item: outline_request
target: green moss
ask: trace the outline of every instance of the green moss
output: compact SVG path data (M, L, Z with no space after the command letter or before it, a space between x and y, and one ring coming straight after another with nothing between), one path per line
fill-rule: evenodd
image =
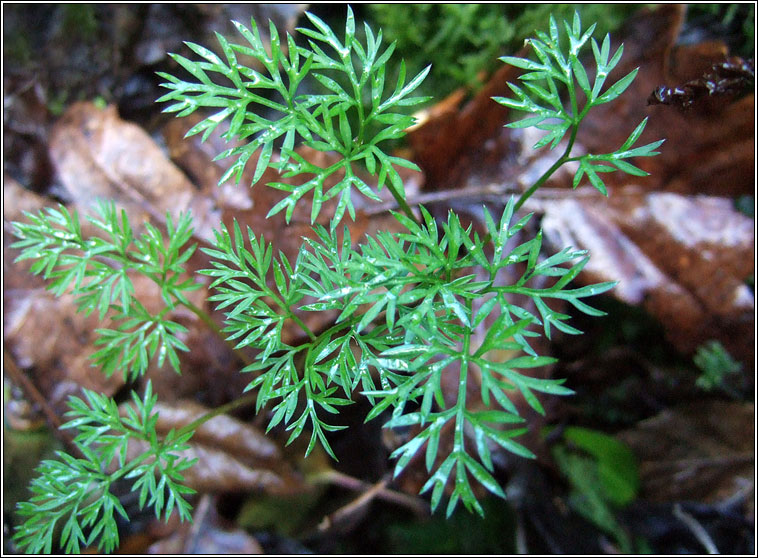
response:
M62 8L63 28L66 33L75 35L85 40L91 41L96 37L98 26L94 4L64 4Z
M577 9L583 21L597 21L596 36L601 37L607 32L615 31L625 20L641 6L637 4L612 5L608 4L575 5L561 4L373 4L368 6L368 16L375 21L388 41L397 41L397 51L405 60L410 73L415 73L428 64L432 63L432 70L425 84L424 94L433 94L437 99L462 86L477 87L497 66L497 56L514 53L522 47L524 39L533 35L535 30L542 29L552 13L558 21L571 19Z

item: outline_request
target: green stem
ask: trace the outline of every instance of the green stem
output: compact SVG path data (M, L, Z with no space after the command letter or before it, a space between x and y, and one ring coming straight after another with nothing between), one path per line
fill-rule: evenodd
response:
M316 335L313 332L296 314L290 311L288 313L290 318L307 334L311 341L311 342L315 342L317 339Z
M566 149L559 159L525 192L519 198L514 207L514 211L516 211L536 192L538 188L542 186L557 170L561 166L570 159L570 153L573 147L578 129L578 123L573 125L572 126L572 132Z
M393 196L401 210L411 219L417 224L421 225L410 207L404 197L397 191L392 183L389 180L386 184L387 188Z
M464 440L464 433L466 406L468 368L468 359L469 355L471 334L467 329L464 336L462 352L464 356L461 362L460 370L458 395L456 405L456 422L454 438L454 452L465 453ZM471 309L471 301L469 300L467 305L470 313Z

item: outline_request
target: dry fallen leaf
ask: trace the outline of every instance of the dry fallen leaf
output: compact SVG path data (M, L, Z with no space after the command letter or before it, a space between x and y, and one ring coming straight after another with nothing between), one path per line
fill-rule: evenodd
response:
M3 343L19 368L28 370L35 385L59 415L65 412L68 396L79 392L80 386L111 395L124 383L121 376L106 377L91 366L89 355L94 351L92 345L99 322L95 314L88 317L76 312L77 307L72 296L67 295L57 298L45 288L45 281L39 276L29 275L30 261L13 262L20 252L9 247L16 240L11 233L11 223L24 219L22 211L36 212L45 204L45 199L21 187L16 181L6 176L3 188Z
M183 473L187 485L202 493L236 492L240 491L261 492L277 495L296 494L306 489L300 476L286 463L278 446L254 427L230 416L222 415L211 419L198 428L189 443L191 448L179 454L188 459L198 458L198 463ZM172 404L157 402L155 409L159 416L155 431L160 435L166 435L171 429L178 430L211 410L188 400ZM133 459L149 448L147 443L132 438L128 448L128 459Z
M710 339L718 339L737 358L750 365L754 357L754 296L745 281L754 274L754 221L736 210L729 199L704 196L687 196L671 193L643 193L631 186L614 191L609 199L593 194L551 199L549 192L527 203L528 208L544 212L542 225L546 241L554 248L568 245L589 250L592 255L581 282L620 281L610 294L630 305L642 305L665 326L667 339L684 354L692 353L701 344Z
M179 555L184 554L219 555L233 554L240 555L263 554L264 550L257 540L241 529L232 527L221 517L216 509L216 498L205 494L201 500L194 515L192 524L184 522L170 535L151 544L147 549L146 554L160 554Z
M180 212L191 210L196 221L195 228L200 231L208 230L205 221L213 218L208 201L198 196L195 188L183 173L167 159L163 151L141 127L120 118L114 105L101 110L92 103L80 102L70 106L52 128L49 150L59 178L79 208L84 210L98 199L115 201L118 206L125 209L135 230L140 230L140 223L146 220L163 223L169 210L175 220Z
M655 417L642 421L629 430L619 433L618 437L634 451L640 461L641 485L641 497L655 502L696 501L717 504L726 501L753 483L755 476L755 409L751 403L712 401L706 399L663 411ZM754 497L745 498L748 515L753 516L752 502Z
M723 61L728 55L727 47L719 42L705 42L692 45L676 45L686 9L684 5L664 5L643 12L626 26L626 36L619 35L618 42L624 42L624 58L609 78L620 77L639 66L639 73L632 84L617 101L594 108L583 122L577 137L577 146L593 153L604 153L621 146L634 125L649 116L648 125L638 142L639 146L665 137L659 156L638 160L639 166L652 174L638 183L645 189L658 189L689 194L728 196L753 193L755 184L755 145L754 94L735 101L725 99L683 111L671 106L647 106L647 98L654 89L662 85L676 85L702 76L714 63ZM608 184L625 184L629 179L620 173L608 174Z
M425 177L424 187L426 191L462 188L471 174L478 174L484 165L491 172L493 163L497 168L503 164L502 153L511 149L508 131L502 129L510 110L491 100L491 96L507 96L511 90L506 86L508 81L515 81L520 72L516 67L503 65L474 97L459 109L455 110L462 99L460 92L455 92L422 115L424 119L409 131L408 140L413 152L412 159L423 170Z
M13 240L11 222L25 220L22 210L34 213L51 204L47 199L27 191L7 176L4 187L4 250L3 254L4 300L3 333L6 346L20 368L28 370L38 389L58 412L65 412L68 395L77 394L81 386L112 396L123 384L123 376L119 371L108 379L93 365L89 357L94 351L95 330L100 327L114 327L107 317L102 323L95 312L88 317L78 313L74 298L68 295L56 298L51 292L45 290L46 282L39 276L29 275L30 261L13 262L20 252L9 247ZM146 374L161 392L172 398L199 396L206 404L217 405L222 404L239 395L249 380L238 373L240 365L227 346L211 332L194 314L180 307L171 317L190 330L180 338L194 350L179 353L183 376L178 376L167 363L160 369L153 365ZM156 313L164 307L159 291L153 282L134 273L132 279L137 297L149 311ZM193 304L208 312L207 290L201 289L187 294ZM85 235L102 233L82 218L82 230ZM75 203L71 210L79 208Z

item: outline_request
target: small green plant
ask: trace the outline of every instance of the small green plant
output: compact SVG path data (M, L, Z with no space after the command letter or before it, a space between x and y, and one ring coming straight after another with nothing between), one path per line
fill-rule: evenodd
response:
M617 509L629 503L636 495L638 481L636 464L634 456L628 448L611 437L594 431L572 427L567 430L565 437L566 443L557 445L551 450L556 463L571 486L568 502L573 509L593 524L613 537L620 551L624 553L640 552L635 546L641 546L638 541L634 541L620 524L616 516Z
M62 207L28 215L29 223L15 223L19 260L33 259L32 272L45 276L56 295L72 290L82 311L115 318L116 328L99 330L94 362L108 374L119 371L131 379L140 378L153 358L179 371L184 328L170 318L179 305L189 309L237 349L254 348L258 355L241 370L254 376L246 389L255 391L256 410L269 413L268 430L280 425L290 432L289 442L304 434L310 436L306 454L319 444L333 456L328 433L340 429L339 408L363 396L373 405L366 420L384 417L386 428L410 427L412 437L392 454L398 476L421 450L430 476L421 493L430 493L433 510L448 493L447 515L460 503L482 514L471 480L503 498L505 494L495 477L492 450L501 448L521 457L534 455L513 439L526 430L512 394L519 394L536 412L545 413L536 393L572 394L562 380L540 379L523 372L555 361L536 354L528 339L555 331L579 335L565 314L551 308L550 301L562 300L590 316L602 314L582 300L613 288L613 283L569 288L588 260L588 254L568 247L549 257L542 256L542 234L517 244L514 240L531 218L515 212L561 164L579 160L576 185L584 174L604 193L598 173L614 170L645 174L624 159L654 155L659 142L632 149L645 125L644 120L619 150L604 155L570 156L578 125L592 106L613 100L630 84L636 71L602 91L606 76L622 55L620 48L609 61L609 39L591 45L599 68L592 87L579 57L595 26L582 32L578 15L565 27L568 44L562 47L554 18L549 31L531 42L539 62L505 56L504 61L524 69L525 91L512 84L517 99L495 99L504 105L536 114L511 126L535 125L549 132L536 146L555 145L570 131L568 147L557 163L518 199L506 200L499 218L485 209L483 236L452 213L438 223L424 207L410 208L396 166L416 168L415 164L382 151L381 142L400 137L413 118L392 111L424 101L411 95L429 69L406 82L403 70L396 84L386 85L384 68L395 46L382 47L382 37L365 25L365 45L356 40L354 15L348 7L344 40L315 15L307 14L314 28L298 30L309 39L309 48L297 46L288 34L284 44L271 24L271 49L265 50L254 20L250 28L235 24L246 43L237 45L218 35L223 56L188 42L201 61L173 56L197 81L186 81L165 73L167 110L183 116L203 107L217 111L189 131L207 136L224 120L230 121L224 137L248 142L218 155L235 159L222 179L239 179L255 154L254 184L269 166L286 176L304 175L302 184L268 183L285 194L269 213L284 211L288 222L297 203L309 202L312 222L325 210L324 201L337 198L328 226L315 225L293 262L248 227L219 224L213 247L205 250L213 265L200 273L213 278L211 300L227 313L223 331L184 294L200 286L183 268L193 252L191 216L167 217L167 236L151 225L137 239L126 217L109 202L97 205L98 216L87 218L105 234L84 238L78 217ZM72 398L69 427L79 430L74 442L81 457L59 452L59 461L44 462L32 487L33 497L17 510L26 520L17 529L14 542L27 552L51 551L54 537L67 552L94 545L109 552L119 543L113 513L126 514L108 489L117 478L133 479L140 503L164 518L176 507L183 520L191 516L181 472L192 464L179 455L200 423L250 401L246 395L162 438L155 433L154 396L148 383L142 398L135 394L127 416L120 416L112 399L87 391L84 400ZM375 201L385 185L401 209L394 216L402 233L379 232L358 242L340 222L354 215L353 190ZM154 315L138 300L130 277L137 272L153 280L161 291L165 307ZM339 161L324 169L313 165L294 150L296 143L339 154ZM337 319L323 331L308 328L305 313L333 311ZM132 437L149 443L150 449L134 460L126 460L126 445ZM299 87L308 75L330 89L328 94L299 93ZM300 328L302 342L290 345L281 338L284 327ZM516 283L504 284L500 271L511 265L522 270ZM264 73L240 64L238 53L260 60ZM442 377L456 377L457 393L445 393ZM377 179L375 188L360 177L357 164ZM532 300L534 311L514 303L513 294ZM327 190L325 180L334 174L339 181ZM568 92L569 107L564 109L559 92ZM578 91L585 92L586 104L579 110ZM272 118L260 116L258 107L277 114ZM280 156L274 157L274 141L281 141ZM377 122L383 126L379 133L369 132Z
M719 390L735 398L739 398L739 393L730 383L742 372L742 365L734 359L720 342L713 340L699 346L692 360L701 372L694 384L701 389L708 392Z

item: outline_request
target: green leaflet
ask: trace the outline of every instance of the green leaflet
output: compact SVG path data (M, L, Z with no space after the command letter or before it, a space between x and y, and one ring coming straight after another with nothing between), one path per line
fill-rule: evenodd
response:
M57 452L58 460L44 460L37 469L39 476L33 480L30 488L33 495L30 500L19 504L17 511L25 520L14 533L14 542L29 553L52 552L53 535L57 526L63 525L59 543L66 553L78 553L83 547L94 546L108 554L117 548L119 540L115 513L128 520L124 507L110 491L110 487L120 478L135 479L132 490L139 493L139 506L153 506L157 517L167 518L175 508L182 520L190 519L190 506L185 497L195 492L184 485L181 472L195 463L175 454L188 448L187 442L193 433L172 433L162 440L157 439L155 428L158 415L152 411L157 400L148 381L142 399L132 392L132 406L127 408L127 417L120 416L116 403L110 398L88 390L82 390L86 400L70 397L67 416L71 419L62 428L79 430L73 441L82 458L76 458L65 452ZM130 462L126 462L127 443L131 437L148 442L150 450ZM104 472L115 457L121 467L111 474Z
M381 34L376 35L366 24L366 45L356 39L352 9L348 6L344 42L317 16L306 13L314 28L301 28L297 31L308 38L310 49L297 46L288 33L283 44L275 26L270 26L270 53L265 49L254 19L249 28L235 21L235 25L247 44L235 44L218 35L223 57L193 43L186 45L204 60L194 62L180 55L171 55L197 81L185 81L166 73L159 73L166 81L161 85L170 90L157 102L174 102L163 110L185 116L200 108L213 108L216 112L193 127L187 135L203 132L203 140L224 121L229 121L229 129L223 134L226 139L237 137L248 140L248 144L223 151L216 159L237 157L221 179L221 183L233 177L238 184L253 153L260 152L251 184L258 183L268 166L281 171L285 177L312 175L310 179L299 185L271 181L270 186L288 193L268 214L284 211L288 223L298 202L307 194L312 196L311 220L315 221L322 204L333 197L338 199L336 213L330 218L333 229L348 213L354 220L355 210L351 196L353 189L376 202L378 196L356 171L358 162L363 160L370 175L379 176L378 190L386 184L396 198L404 201L402 182L393 164L419 170L412 162L384 153L379 145L384 141L401 137L415 119L394 110L424 102L427 98L411 96L429 72L429 66L407 82L403 69L391 94L385 84L385 65L395 46L383 48ZM326 169L312 165L292 149L297 137L304 145L320 151L338 153L340 160ZM323 94L299 93L304 79L309 74L330 92ZM265 75L243 65L237 60L236 52L258 59L265 69ZM211 78L214 73L232 81L235 87L218 86ZM272 161L273 144L280 139L284 140L279 161ZM257 106L275 110L279 116L271 119L260 116ZM325 190L325 180L339 173L345 173L335 185ZM380 131L370 135L376 123L381 124ZM350 121L357 121L357 129L351 129ZM272 91L276 100L269 98Z
M583 32L579 14L575 12L572 24L564 21L565 37L561 37L556 20L551 15L548 35L538 31L537 38L527 40L540 62L511 56L500 57L501 61L525 70L520 77L525 88L508 83L516 98L492 97L495 101L511 109L531 113L528 117L506 125L513 128L534 127L548 132L532 147L538 149L549 144L551 150L558 146L570 131L565 151L559 160L518 202L517 208L564 162L579 161L580 165L574 176L573 186L577 187L585 175L590 184L603 194L608 194L600 173L619 170L635 176L646 176L646 172L624 160L634 157L647 157L657 155L655 149L662 144L663 139L634 149L629 149L645 129L646 118L616 152L600 155L589 154L578 157L570 156L577 130L582 120L593 107L616 100L636 78L637 68L603 90L606 78L620 60L623 52L622 44L610 58L610 37L607 33L600 47L592 36L595 24ZM588 44L591 45L596 68L592 85L581 60ZM561 96L565 90L568 94L568 101L564 103ZM568 39L568 50L563 50Z
M318 441L332 454L324 432L341 427L331 422L337 406L350 404L357 388L374 404L369 420L390 411L389 428L415 424L422 428L418 436L395 452L397 475L425 442L429 472L436 461L442 426L451 421L473 432L481 465L470 453L461 437L448 465L459 472L453 476L458 497L468 508L480 509L468 485L472 477L496 493L489 450L493 444L525 457L532 453L511 439L516 434L498 426L522 421L509 396L517 389L537 412L545 412L534 392L562 395L573 393L559 381L534 378L519 370L547 365L555 360L534 355L526 340L536 324L549 336L551 326L571 334L580 333L566 323L569 316L553 311L546 301L564 298L588 314L598 312L579 300L610 289L611 283L576 289L565 288L586 263L585 252L566 249L548 258L538 259L540 245L531 240L505 251L504 246L528 221L528 216L512 224L514 199L510 200L498 224L484 208L490 240L484 240L463 225L452 211L441 228L423 207L421 225L399 213L394 216L408 231L394 234L379 232L352 249L346 228L342 239L336 232L316 226L317 239L305 242L294 266L288 268L289 283L271 276L279 264L269 248L249 230L247 244L237 223L233 236L224 228L217 234L217 250L205 250L213 259L214 269L202 272L215 277L213 298L226 311L229 336L261 351L260 360L246 369L259 374L250 385L259 389L259 408L267 401L276 402L269 428L283 422L292 432L291 441L310 424L311 436L308 452ZM456 371L463 376L474 365L481 377L481 396L486 405L496 402L506 410L475 414L468 411L467 390L462 390L452 408L444 402L440 375ZM322 333L309 332L310 341L294 348L280 339L284 321L296 319L297 302L303 299L315 300L298 308L302 312L337 311L336 323ZM497 282L497 273L504 265L527 264L517 286L503 286ZM540 317L505 301L508 293L518 293L534 299ZM508 361L490 360L491 351L509 349L515 354ZM552 286L533 287L530 281L539 276L556 277ZM313 404L303 413L295 413L299 393ZM486 321L489 325L481 342L473 343L476 331ZM475 280L477 268L483 268L488 281ZM498 248L490 254L484 245L493 241ZM473 303L486 300L475 313ZM421 405L412 412L409 402ZM319 407L329 415L316 413Z

